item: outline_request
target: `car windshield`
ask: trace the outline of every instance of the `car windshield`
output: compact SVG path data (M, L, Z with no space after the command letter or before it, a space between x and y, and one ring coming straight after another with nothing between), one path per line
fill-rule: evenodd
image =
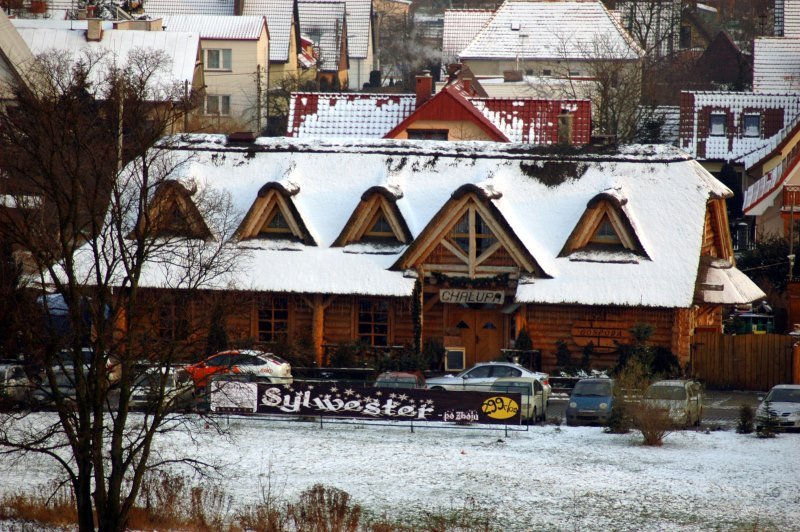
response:
M585 381L583 382L578 382L575 386L572 393L573 396L596 396L605 397L611 395L611 381Z
M660 400L684 400L686 397L686 389L682 386L653 386L648 389L645 395L646 398Z
M800 388L796 389L790 388L777 388L770 391L766 398L767 401L774 402L783 402L800 403Z

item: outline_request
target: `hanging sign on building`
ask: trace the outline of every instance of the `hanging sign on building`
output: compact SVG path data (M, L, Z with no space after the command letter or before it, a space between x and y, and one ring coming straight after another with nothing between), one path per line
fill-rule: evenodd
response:
M372 387L353 386L339 382L295 382L291 384L279 384L217 380L212 381L210 403L212 412L244 413L334 417L418 422L425 421L494 424L519 424L521 419L521 397L520 393L461 391L457 393L437 390L417 389L384 389Z
M439 291L440 299L443 303L464 304L474 303L475 304L503 304L505 297L504 291L464 289L456 288L446 288Z

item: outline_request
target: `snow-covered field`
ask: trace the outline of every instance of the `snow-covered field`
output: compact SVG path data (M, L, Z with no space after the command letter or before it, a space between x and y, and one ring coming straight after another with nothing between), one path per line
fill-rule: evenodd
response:
M174 434L161 446L164 453L179 449L226 463L222 486L242 504L259 502L262 486L271 485L272 492L288 500L318 482L345 490L370 514L405 520L423 510L445 510L471 507L485 510L498 530L568 529L573 530L800 530L800 434L783 434L772 440L726 431L673 433L660 448L643 447L637 435L609 435L599 428L538 426L519 432L431 428L374 425L289 422L232 417L223 437L199 422L192 434ZM0 456L0 493L35 488L49 481L56 470L51 463L36 459L12 462L7 456Z

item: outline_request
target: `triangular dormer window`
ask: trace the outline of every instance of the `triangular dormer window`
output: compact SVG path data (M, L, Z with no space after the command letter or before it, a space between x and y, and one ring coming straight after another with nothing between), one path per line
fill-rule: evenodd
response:
M497 240L494 234L479 212L472 210L468 210L455 225L446 238L458 247L462 251L469 256L471 248L474 248L474 255L480 260L482 260L482 255L495 246Z
M631 255L631 260L635 259L635 255L647 257L646 253L623 206L627 201L605 193L599 195L589 202L586 210L573 230L559 256L572 256L578 260L590 260L594 257L601 261L605 261L602 254L615 253L616 261L625 259L619 253ZM581 253L573 256L577 252Z
M453 277L466 277L470 279L489 278L506 275L513 276L528 273L541 277L549 277L518 237L491 200L499 198L500 194L472 185L464 185L456 191L392 268L399 269L422 269L427 272Z
M612 222L606 214L603 218L590 240L591 244L610 245L615 245L622 246L622 241L614 228Z
M141 217L135 231L131 232L128 238L136 238L136 231L160 238L176 238L174 237L204 239L211 238L211 233L199 210L192 200L190 192L182 185L173 181L167 181L160 185L154 196L146 216Z
M267 238L292 238L295 236L292 231L286 219L279 209L275 208L265 224L263 226L258 233L258 237Z
M384 187L377 187L365 193L345 226L333 245L340 246L360 242L395 246L408 243L411 239L410 232L396 204L397 196L393 196Z
M374 217L373 222L369 230L364 233L365 237L381 239L390 239L397 240L396 236L391 226L382 211L379 211Z
M280 184L270 183L260 190L257 198L242 222L237 232L240 239L268 239L300 241L310 245L315 245L292 201L289 193Z

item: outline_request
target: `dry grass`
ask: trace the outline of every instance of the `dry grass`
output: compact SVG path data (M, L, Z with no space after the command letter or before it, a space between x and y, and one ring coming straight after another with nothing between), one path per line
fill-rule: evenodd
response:
M70 489L63 487L51 490L52 496L19 494L5 497L0 501L0 520L16 520L25 522L46 524L56 527L65 527L76 524L78 520L74 497Z

